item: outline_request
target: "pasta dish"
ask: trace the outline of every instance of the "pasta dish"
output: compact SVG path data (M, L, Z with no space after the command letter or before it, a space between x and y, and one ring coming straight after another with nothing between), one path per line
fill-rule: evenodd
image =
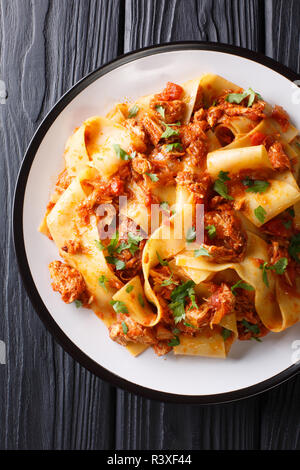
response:
M53 290L59 292L64 302L93 310L108 328L110 338L136 356L151 346L159 357L166 354L226 357L235 340L254 340L260 343L265 335L283 331L300 320L300 191L298 185L300 158L300 138L288 115L281 106L268 104L253 88L244 89L217 75L208 74L180 85L168 82L163 90L132 102L119 103L104 117L97 116L87 119L67 140L64 155L64 169L59 175L39 230L56 243L61 260L52 261L49 266Z

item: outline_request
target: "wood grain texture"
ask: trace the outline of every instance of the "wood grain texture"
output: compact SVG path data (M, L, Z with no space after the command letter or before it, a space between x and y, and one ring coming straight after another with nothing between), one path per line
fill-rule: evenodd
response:
M12 244L11 215L13 192L17 174L23 154L37 126L54 103L78 80L89 72L117 55L120 1L116 0L50 0L2 0L0 4L1 24L1 50L0 79L5 81L8 91L8 98L5 105L0 105L1 173L0 199L1 213L1 298L0 339L6 341L8 365L0 365L0 449L98 449L114 447L115 390L92 375L76 363L57 345L41 323L29 302L19 277Z

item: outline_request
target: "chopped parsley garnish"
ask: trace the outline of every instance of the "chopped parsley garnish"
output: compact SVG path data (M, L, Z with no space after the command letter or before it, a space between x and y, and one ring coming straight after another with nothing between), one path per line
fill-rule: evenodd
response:
M163 266L168 266L168 262L162 258L158 252L157 250L156 253L159 263Z
M159 179L157 175L153 173L150 173L146 172L145 174L154 182L160 181L159 180Z
M179 131L175 129L171 129L173 128L169 126L171 125L165 124L166 128L162 135L161 136L162 139L166 139L171 137L173 136L177 136L179 135Z
M168 346L172 347L177 346L180 344L180 341L178 336L174 337L176 338L170 340L168 344Z
M172 331L173 334L176 335L180 334L180 330L178 328L174 328Z
M119 144L114 144L112 145L114 149L117 156L122 160L126 161L131 159L131 157L125 150L121 148Z
M290 255L296 262L300 263L300 260L298 256L300 253L300 233L299 233L295 235L290 239L290 240L288 251Z
M119 234L118 230L117 230L112 237L109 244L106 248L110 256L111 254L111 257L116 249L119 239Z
M294 218L295 216L295 211L293 207L291 207L287 209L287 212L290 216Z
M182 144L178 142L175 143L167 144L166 147L167 152L170 152L177 149L177 150L182 151L183 149Z
M172 273L170 277L162 282L161 285L162 286L168 286L174 284L174 281L172 281L173 273Z
M116 300L111 300L110 303L113 307L116 313L128 313L128 310L124 302Z
M107 287L106 287L105 283L108 282L108 278L104 275L102 275L98 278L98 282L101 287L106 291L107 291Z
M138 300L140 304L144 309L145 305L144 299L141 293L139 293L138 296Z
M198 248L200 249L194 250L194 255L195 257L206 256L210 256L210 255L207 249L203 247Z
M133 256L135 253L139 248L139 244L143 239L143 237L132 232L128 232L128 238L127 242L123 242L117 247L116 252L120 253L124 250L128 249Z
M139 111L139 107L137 105L133 105L129 110L128 117L131 118L135 117Z
M157 112L160 114L163 119L165 119L165 108L162 106L159 105L155 107Z
M262 194L263 193L270 187L270 183L266 181L260 180L255 180L247 179L242 181L245 186L247 186L246 192L258 193Z
M286 220L288 221L283 222L283 226L288 230L292 227L292 221L290 220Z
M263 280L263 281L267 287L269 287L269 283L267 273L268 270L272 270L276 272L276 274L280 275L284 274L288 264L288 259L284 257L282 257L273 265L268 265L267 261L260 265L260 269L264 272L262 274Z
M213 225L209 225L205 227L205 230L207 230L208 235L211 239L215 237L216 235L216 227Z
M231 292L235 295L237 295L235 291L236 291L237 288L241 288L245 290L252 291L254 290L253 286L250 286L252 285L246 283L241 280L239 280L236 284L231 287Z
M191 279L181 284L174 289L171 294L171 302L169 306L173 313L175 324L176 324L185 319L185 312L186 298L188 297L193 302L195 302L195 293L194 288L195 284Z
M77 299L77 300L74 301L76 308L78 308L82 307L82 301L81 301Z
M168 211L169 209L169 203L165 201L164 201L160 203L160 207L164 210Z
M223 327L221 334L225 342L229 337L231 337L232 331L228 329Z
M193 243L191 242L195 241L196 237L196 232L195 227L191 227L187 230L186 237L186 241L189 243Z
M196 329L197 327L187 322L184 322L184 325L188 327Z
M102 251L106 248L105 247L102 242L98 240L94 240L97 248L101 251Z
M226 199L229 200L233 200L233 197L229 195L228 194L228 188L225 182L230 180L230 178L228 176L228 172L220 171L218 177L219 178L215 181L213 189L221 196Z
M240 104L245 98L249 97L248 102L248 107L251 107L254 101L256 95L259 99L263 98L251 88L246 89L243 93L232 93L227 95L225 99L230 103Z
M122 321L122 324L121 322L123 333L126 335L128 332L128 327L126 323L124 322L126 321Z
M116 270L122 270L124 269L126 265L124 261L120 260L117 258L111 256L107 256L106 259L108 263L114 265L116 268Z
M132 285L130 285L126 287L126 292L129 293L134 289L134 286Z
M252 333L252 334L257 341L261 341L260 339L255 337L256 336L260 334L260 329L258 325L256 324L252 324L247 321L248 320L243 319L242 322L242 323L245 328L245 332L249 332Z
M265 217L267 213L263 207L259 205L255 210L254 208L254 213L257 219L263 224L265 221Z

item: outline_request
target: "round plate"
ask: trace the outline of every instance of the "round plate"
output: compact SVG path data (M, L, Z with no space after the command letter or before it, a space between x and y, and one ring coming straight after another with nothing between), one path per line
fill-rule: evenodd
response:
M35 309L46 326L68 353L88 369L102 378L130 391L160 400L186 403L217 403L235 400L259 393L280 383L299 371L299 364L292 363L300 335L300 323L280 334L270 334L261 342L235 342L226 360L219 359L168 355L159 359L151 348L137 358L132 357L127 350L110 340L105 326L93 312L62 303L59 295L51 290L48 264L59 256L56 246L36 230L42 219L56 176L63 166L62 156L66 140L76 127L89 117L97 114L104 115L112 108L115 102L134 99L162 89L167 81L180 83L208 72L221 75L244 88L252 87L262 95L267 102L281 104L290 115L292 122L300 129L300 117L295 96L297 88L292 82L299 78L296 74L271 59L244 49L225 45L198 42L171 44L144 49L121 57L90 74L73 87L53 108L39 127L28 148L19 174L15 195L13 216L15 249L24 283Z

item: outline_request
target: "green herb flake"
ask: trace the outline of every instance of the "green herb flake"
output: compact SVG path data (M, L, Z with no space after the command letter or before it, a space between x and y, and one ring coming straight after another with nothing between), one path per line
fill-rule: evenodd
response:
M114 144L112 145L117 156L122 160L126 161L131 159L130 155L123 149L121 148L119 144Z
M117 258L111 256L107 256L106 259L108 263L114 265L118 271L124 269L126 265L124 261L120 260Z
M228 195L228 188L225 182L231 180L228 176L228 172L220 171L218 177L219 178L215 181L213 189L219 194L219 195L228 200L232 200L234 199L232 196Z
M184 322L184 325L191 328L197 329L197 327L187 322Z
M202 256L210 256L210 255L207 249L203 247L199 247L201 248L194 250L194 255L196 258Z
M170 340L170 343L169 341L168 346L172 347L177 346L180 344L180 340L179 337L176 336L174 339Z
M216 235L216 227L213 225L209 225L205 227L205 230L207 230L208 235L210 239L213 239Z
M170 125L165 124L166 126L166 128L164 132L162 133L161 138L163 139L167 139L174 136L178 136L179 135L179 131L170 127Z
M292 221L290 220L286 220L288 221L283 222L283 226L288 230L292 227Z
M145 306L145 304L144 299L141 293L139 293L138 296L138 300L140 304L142 307L143 309Z
M106 248L101 241L97 240L94 240L95 243L97 248L100 250L98 251L102 251Z
M122 324L121 322L123 333L126 335L128 332L128 327L126 323L124 322L126 321L122 321Z
M263 193L270 187L270 183L266 181L260 180L249 180L247 185L244 182L248 181L244 179L243 184L246 186L248 186L245 192L258 193L262 194Z
M263 224L265 221L265 217L267 213L263 207L262 206L258 206L255 210L254 208L254 213L257 219Z
M288 263L288 259L284 257L283 257L279 259L274 265L270 266L270 269L273 269L276 273L276 274L280 275L284 274L285 271L287 267Z
M139 108L136 104L132 106L129 110L128 117L131 118L135 117L139 111Z
M242 322L242 323L245 328L245 332L250 332L254 335L256 336L260 334L260 329L258 325L256 324L252 324L247 321L248 320L243 319Z
M160 208L166 211L170 210L169 209L169 203L165 201L164 201L160 203Z
M250 107L253 105L256 95L258 99L262 99L261 95L255 92L252 88L249 88L242 93L232 93L227 95L225 99L230 103L240 104L245 98L249 97L248 102L248 107Z
M169 278L165 280L161 283L161 286L168 286L174 284L174 281L172 281L173 274L171 274L170 278Z
M159 262L161 265L162 266L168 266L168 262L162 258L158 252L157 250L156 252L157 258Z
M175 323L176 324L185 319L185 312L186 298L191 298L192 302L195 301L195 293L194 288L195 284L191 279L181 284L174 289L171 294L171 302L168 307L172 310Z
M186 241L189 243L191 243L195 241L196 237L196 232L195 227L191 227L187 230L186 237Z
M181 331L177 328L174 328L172 331L173 334L176 335L180 334Z
M107 287L106 287L105 283L108 282L108 278L104 275L102 275L98 278L98 282L101 287L106 291L107 291Z
M82 301L81 301L77 299L77 300L74 301L76 308L78 308L82 307Z
M156 174L152 173L150 173L146 172L145 174L154 182L158 182L159 180L158 176Z
M132 285L130 285L126 287L126 292L129 293L134 289L134 286Z
M295 235L290 239L288 250L288 251L291 257L298 263L300 263L300 260L298 255L300 254L300 233L299 233Z
M236 284L231 287L231 292L235 295L237 295L236 290L237 288L241 288L245 290L252 291L254 290L253 286L252 286L249 284L245 283L241 280L239 280Z
M290 216L294 218L295 216L295 211L293 207L291 207L287 209L287 212Z
M111 300L110 303L113 307L116 313L128 313L128 310L124 302L116 300Z
M265 262L264 263L260 265L260 269L262 270L262 277L263 281L267 287L269 287L269 283L267 273L268 268L268 264L269 263Z
M165 110L163 106L159 105L155 107L157 112L160 114L163 119L165 119Z
M230 338L232 334L232 331L226 328L223 328L221 334L225 342L228 338Z
M177 142L175 143L167 144L166 147L167 152L172 152L174 150L183 151L183 148L181 143Z

